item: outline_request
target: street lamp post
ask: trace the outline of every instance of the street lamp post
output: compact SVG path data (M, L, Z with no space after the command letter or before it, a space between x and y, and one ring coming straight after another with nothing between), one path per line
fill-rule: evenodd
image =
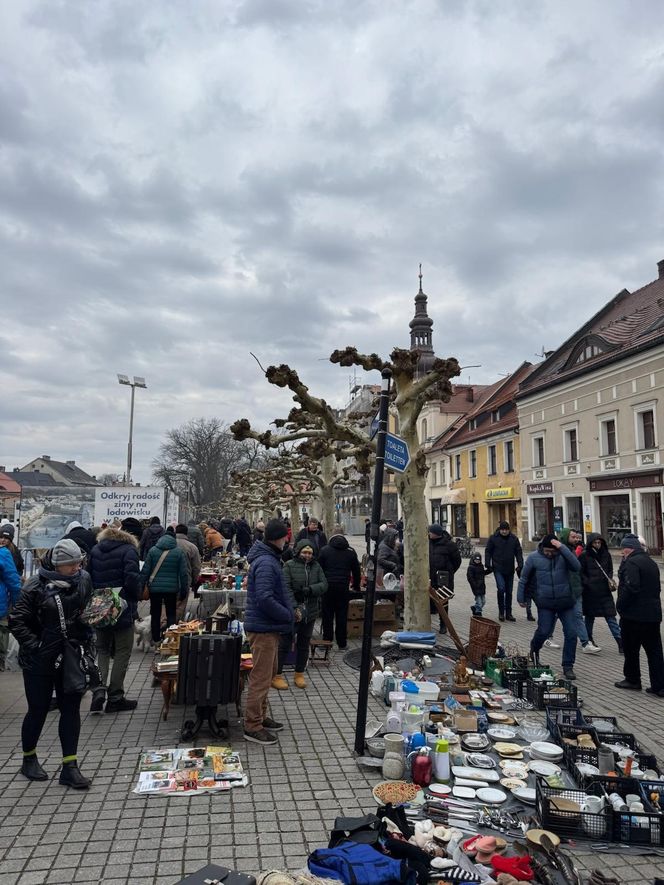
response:
M146 389L147 387L145 378L134 376L132 382L127 375L121 374L117 374L119 384L131 387L131 396L129 434L127 457L126 476L125 480L127 485L131 485L132 450L133 430L134 404L135 392L136 387Z

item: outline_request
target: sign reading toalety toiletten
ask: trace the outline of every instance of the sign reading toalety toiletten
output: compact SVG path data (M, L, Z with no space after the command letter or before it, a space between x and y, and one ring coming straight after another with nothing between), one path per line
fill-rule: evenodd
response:
M99 488L95 489L95 524L99 525L103 522L108 523L115 519L122 520L131 516L139 520L144 520L156 516L164 521L165 497L165 489L157 487L126 487L116 486Z

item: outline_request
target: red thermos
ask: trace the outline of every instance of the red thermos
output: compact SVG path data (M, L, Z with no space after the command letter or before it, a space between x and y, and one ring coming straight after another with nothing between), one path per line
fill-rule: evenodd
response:
M412 763L412 779L414 783L422 787L428 787L432 781L433 763L428 748L424 748L414 756Z

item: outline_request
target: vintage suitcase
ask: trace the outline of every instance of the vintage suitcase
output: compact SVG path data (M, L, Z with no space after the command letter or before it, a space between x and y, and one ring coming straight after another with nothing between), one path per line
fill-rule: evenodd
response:
M176 885L256 885L256 881L255 877L213 864L204 867L195 873L179 881Z

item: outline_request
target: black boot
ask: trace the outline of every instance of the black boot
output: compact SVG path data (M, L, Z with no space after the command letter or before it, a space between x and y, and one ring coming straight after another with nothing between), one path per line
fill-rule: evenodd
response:
M539 667L540 665L539 652L535 651L531 647L529 655L530 660L534 667Z
M536 620L534 616L532 615L532 611L531 609L527 609L527 619L528 621L532 621L534 622Z
M48 780L48 775L39 762L36 754L32 754L30 755L24 756L20 772L22 774L28 779L36 781L43 781Z
M89 789L91 781L83 776L78 767L77 761L72 761L63 763L59 779L61 785L69 786L75 789Z

